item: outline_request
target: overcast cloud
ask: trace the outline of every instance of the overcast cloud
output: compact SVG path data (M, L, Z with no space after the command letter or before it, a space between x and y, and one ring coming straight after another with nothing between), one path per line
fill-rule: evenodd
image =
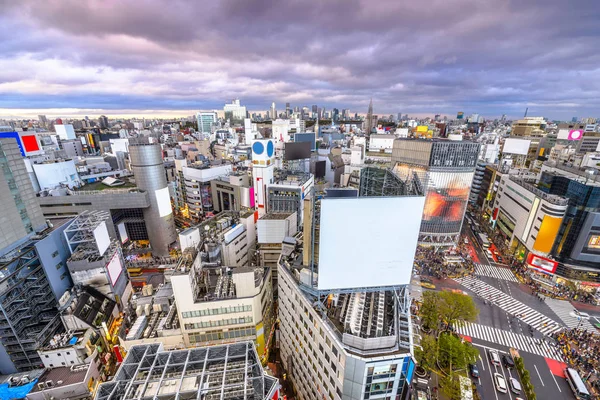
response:
M0 115L20 112L24 109L69 109L71 114L99 110L115 114L140 110L180 110L221 109L226 101L237 97L252 110L266 110L274 100L282 110L286 101L299 106L316 104L364 113L372 96L376 113L443 114L453 115L458 111L493 116L521 116L527 106L530 114L565 120L574 117L600 117L600 4L595 0L431 0L411 1L385 0L269 1L247 0L202 1L184 0L9 0L0 0L0 53Z

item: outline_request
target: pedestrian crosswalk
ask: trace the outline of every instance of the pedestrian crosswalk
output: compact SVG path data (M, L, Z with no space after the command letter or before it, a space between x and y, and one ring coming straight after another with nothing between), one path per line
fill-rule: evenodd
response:
M525 335L512 332L474 323L464 322L457 326L455 330L459 334L518 349L519 350L539 355L545 357L564 362L559 350L556 346L554 340L549 343L546 340L533 338Z
M491 265L475 264L475 275L489 277L507 281L518 282L517 278L515 276L510 269L492 266Z
M595 333L597 332L593 325L587 320L583 319L580 320L577 316L573 315L575 310L571 303L567 301L554 299L547 297L545 299L546 303L552 310L562 321L568 328L574 328L583 329Z
M506 312L526 323L543 334L548 336L564 327L545 315L520 302L509 295L478 279L468 276L461 278L455 278L454 280L463 286L472 291L479 296L497 306Z

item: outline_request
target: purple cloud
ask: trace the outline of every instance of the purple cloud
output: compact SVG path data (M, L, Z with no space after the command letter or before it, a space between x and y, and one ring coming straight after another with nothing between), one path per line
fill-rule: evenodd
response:
M60 107L92 108L94 96L114 99L113 109L146 109L149 104L161 109L222 107L223 102L236 96L259 109L267 109L271 101L301 105L316 104L365 112L370 98L374 98L376 113L435 113L476 112L492 116L504 113L518 117L528 106L531 113L560 119L575 116L596 116L600 105L600 55L598 51L600 8L594 0L582 0L572 3L556 0L487 0L429 0L409 3L390 0L281 1L235 0L204 2L177 0L121 1L82 0L0 1L3 11L0 20L5 28L0 33L0 50L6 56L0 62L0 95L12 100L0 103L6 108L39 108L34 104L50 104L54 96L60 96Z

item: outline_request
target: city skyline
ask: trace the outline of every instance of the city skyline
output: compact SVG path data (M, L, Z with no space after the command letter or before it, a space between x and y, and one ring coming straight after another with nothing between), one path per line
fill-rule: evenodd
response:
M0 68L0 117L46 114L53 115L141 115L158 109L169 115L189 115L198 110L220 109L232 98L240 98L249 110L268 110L273 100L281 110L284 104L348 108L355 112L366 113L371 96L374 100L374 114L456 115L457 110L489 117L521 117L528 106L530 115L543 115L553 119L570 120L573 116L594 117L599 107L598 56L593 50L598 37L597 19L600 8L586 0L573 7L561 1L487 2L487 6L471 0L405 5L384 1L373 7L364 1L340 2L277 3L268 8L263 2L224 1L200 7L195 2L155 0L147 3L109 3L94 1L3 2L1 45L5 55ZM57 109L71 112L50 112Z

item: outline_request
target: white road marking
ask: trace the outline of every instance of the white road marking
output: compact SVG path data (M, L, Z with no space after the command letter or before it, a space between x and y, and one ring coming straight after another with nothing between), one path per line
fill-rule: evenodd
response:
M534 363L534 367L537 373L541 383L542 383L542 386L546 386L545 385L538 370L536 365Z

